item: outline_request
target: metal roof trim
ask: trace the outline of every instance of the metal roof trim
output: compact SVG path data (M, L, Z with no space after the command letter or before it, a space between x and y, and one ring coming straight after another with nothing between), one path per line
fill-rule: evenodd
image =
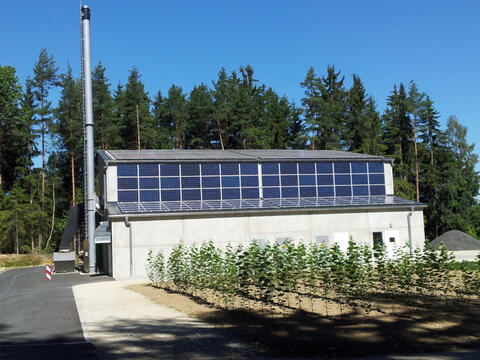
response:
M353 212L369 211L402 210L409 211L412 207L416 210L422 210L428 206L425 205L373 205L369 206L352 206L320 207L286 208L246 209L219 210L211 211L213 210L204 211L206 210L178 212L150 213L136 213L109 215L107 216L113 220L123 220L127 215L130 219L151 218L167 218L190 217L202 217L256 215L265 215L265 213L272 214L314 213L340 212L344 212L348 211Z
M319 161L380 161L393 163L394 159L387 157L332 150L220 150L211 149L207 150L102 150L98 150L99 155L110 163L157 162L230 162L235 161L242 162L296 161L294 162Z
M184 211L142 212L123 213L116 202L109 202L107 206L108 217L113 219L118 218L123 218L128 215L131 218L173 217L184 216L202 216L206 215L215 216L222 216L232 214L252 214L277 213L308 212L312 213L321 212L343 211L374 210L378 209L383 210L401 209L408 210L412 209L417 210L427 208L426 204L414 202L409 204L393 204L345 205L314 207L316 206L273 208L275 207L263 208L249 208L239 209L233 208L204 210L204 209Z

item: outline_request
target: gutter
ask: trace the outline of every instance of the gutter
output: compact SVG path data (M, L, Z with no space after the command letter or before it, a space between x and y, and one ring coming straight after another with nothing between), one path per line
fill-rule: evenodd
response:
M132 228L131 224L129 220L129 216L128 215L124 217L125 226L129 228L129 244L130 264L130 277L132 277L134 272L133 255L133 249L132 232Z
M106 216L107 201L106 196L106 172L110 163L111 160L105 159L104 160L105 164L103 168L103 189L104 195L103 193L104 216Z
M409 245L410 251L410 255L412 256L414 255L413 242L412 236L411 221L411 217L414 211L414 207L412 206L407 216L408 229Z

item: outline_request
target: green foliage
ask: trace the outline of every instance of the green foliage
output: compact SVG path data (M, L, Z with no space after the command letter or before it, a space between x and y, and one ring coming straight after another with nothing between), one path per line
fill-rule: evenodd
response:
M480 296L480 258L476 263L464 264L455 263L452 254L442 245L438 251L427 247L423 252L417 248L412 256L407 248L397 249L394 258L387 258L385 246L378 245L373 251L367 245L358 245L351 238L346 253L342 252L337 243L329 248L323 245L306 245L288 240L281 244L277 243L261 245L254 241L246 247L228 245L223 250L215 246L211 241L186 247L181 242L171 252L165 273L163 256L149 252L147 263L147 274L155 286L167 287L211 301L218 306L230 308L237 302L250 309L252 300L260 302L265 309L280 305L287 307L304 308L304 300L309 299L313 310L314 298L319 297L356 309L371 310L372 299L379 296L400 297L412 300L417 296L439 297L447 300L465 296ZM294 296L295 305L289 300Z
M165 280L166 276L166 272L164 258L163 253L158 252L155 256L151 248L148 253L146 266L146 270L147 276L154 286L161 286Z
M432 239L451 229L465 231L475 237L480 233L479 176L476 170L477 160L473 145L467 142L467 129L452 115L445 129L441 128L434 101L411 81L407 87L400 83L389 95L385 112L381 115L359 76L354 75L348 89L343 76L334 66L328 66L324 74L319 77L311 67L301 84L305 92L300 107L258 79L252 66L248 65L229 72L222 68L213 82L199 85L188 91L172 84L165 96L159 92L152 100L146 91L139 70L134 67L129 71L126 83L110 88L105 66L99 63L92 73L93 106L95 125L95 147L102 149L137 149L137 106L140 130L140 147L158 149L189 149L212 148L220 149L289 148L337 149L394 157L394 187L396 196L416 199L416 168L418 164L420 201L428 205L424 212L426 237ZM19 252L33 250L32 239L37 238L37 248L44 247L53 205L50 195L54 175L62 179L57 191L55 217L55 231L61 232L72 198L72 186L76 188L76 203L83 201L82 118L81 85L68 66L64 74L59 76L53 55L42 49L22 90L12 66L0 66L0 186L7 198L14 186L23 190L28 199L28 211L20 221L25 231L19 231ZM293 286L292 278L278 278L275 288ZM50 92L60 85L60 96L57 104L52 104ZM12 251L12 241L4 236L0 251ZM46 156L40 170L34 167L33 159L40 154ZM314 258L308 258L303 272L308 274L315 265ZM270 297L272 284L264 283L261 296ZM261 256L277 256L275 244ZM315 288L317 284L310 275L307 286ZM328 282L325 275L322 280L326 286Z
M345 142L346 138L345 124L347 120L347 102L346 100L347 94L343 86L344 77L340 77L340 70L337 73L334 66L327 66L327 76L322 78L317 77L312 66L308 71L305 80L300 84L305 90L305 96L302 100L302 104L304 108L304 117L306 125L306 131L312 149L329 150L334 150L341 149Z
M92 72L92 91L93 113L95 124L94 131L95 147L101 149L113 149L122 148L124 144L120 135L123 130L124 126L114 114L114 102L110 90L110 83L105 73L106 69L100 61Z
M0 66L0 190L7 190L14 184L15 178L15 172L11 171L21 164L19 160L27 149L23 142L25 134L22 133L23 128L23 124L19 107L22 95L21 86L15 73L15 69L10 66Z

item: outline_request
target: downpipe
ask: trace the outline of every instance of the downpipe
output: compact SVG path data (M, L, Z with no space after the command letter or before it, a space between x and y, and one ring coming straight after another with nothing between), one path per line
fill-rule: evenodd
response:
M411 207L410 211L408 213L407 217L408 229L409 245L410 251L410 255L412 256L414 255L413 242L412 236L411 221L411 217L414 211L414 207Z
M130 262L130 277L132 277L134 272L133 255L133 241L132 236L133 238L132 231L132 227L130 222L127 215L126 217L125 215L124 223L125 221L125 226L129 228L129 242Z

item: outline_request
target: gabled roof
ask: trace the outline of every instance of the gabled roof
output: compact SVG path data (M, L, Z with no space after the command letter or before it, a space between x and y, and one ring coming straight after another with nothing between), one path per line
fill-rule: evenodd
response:
M222 162L231 161L254 162L281 161L324 161L328 160L335 161L372 161L393 162L393 159L387 157L340 151L332 150L205 150L200 150L98 150L99 155L106 161L122 163L129 162L154 162L163 161L167 162L186 161L218 161Z

